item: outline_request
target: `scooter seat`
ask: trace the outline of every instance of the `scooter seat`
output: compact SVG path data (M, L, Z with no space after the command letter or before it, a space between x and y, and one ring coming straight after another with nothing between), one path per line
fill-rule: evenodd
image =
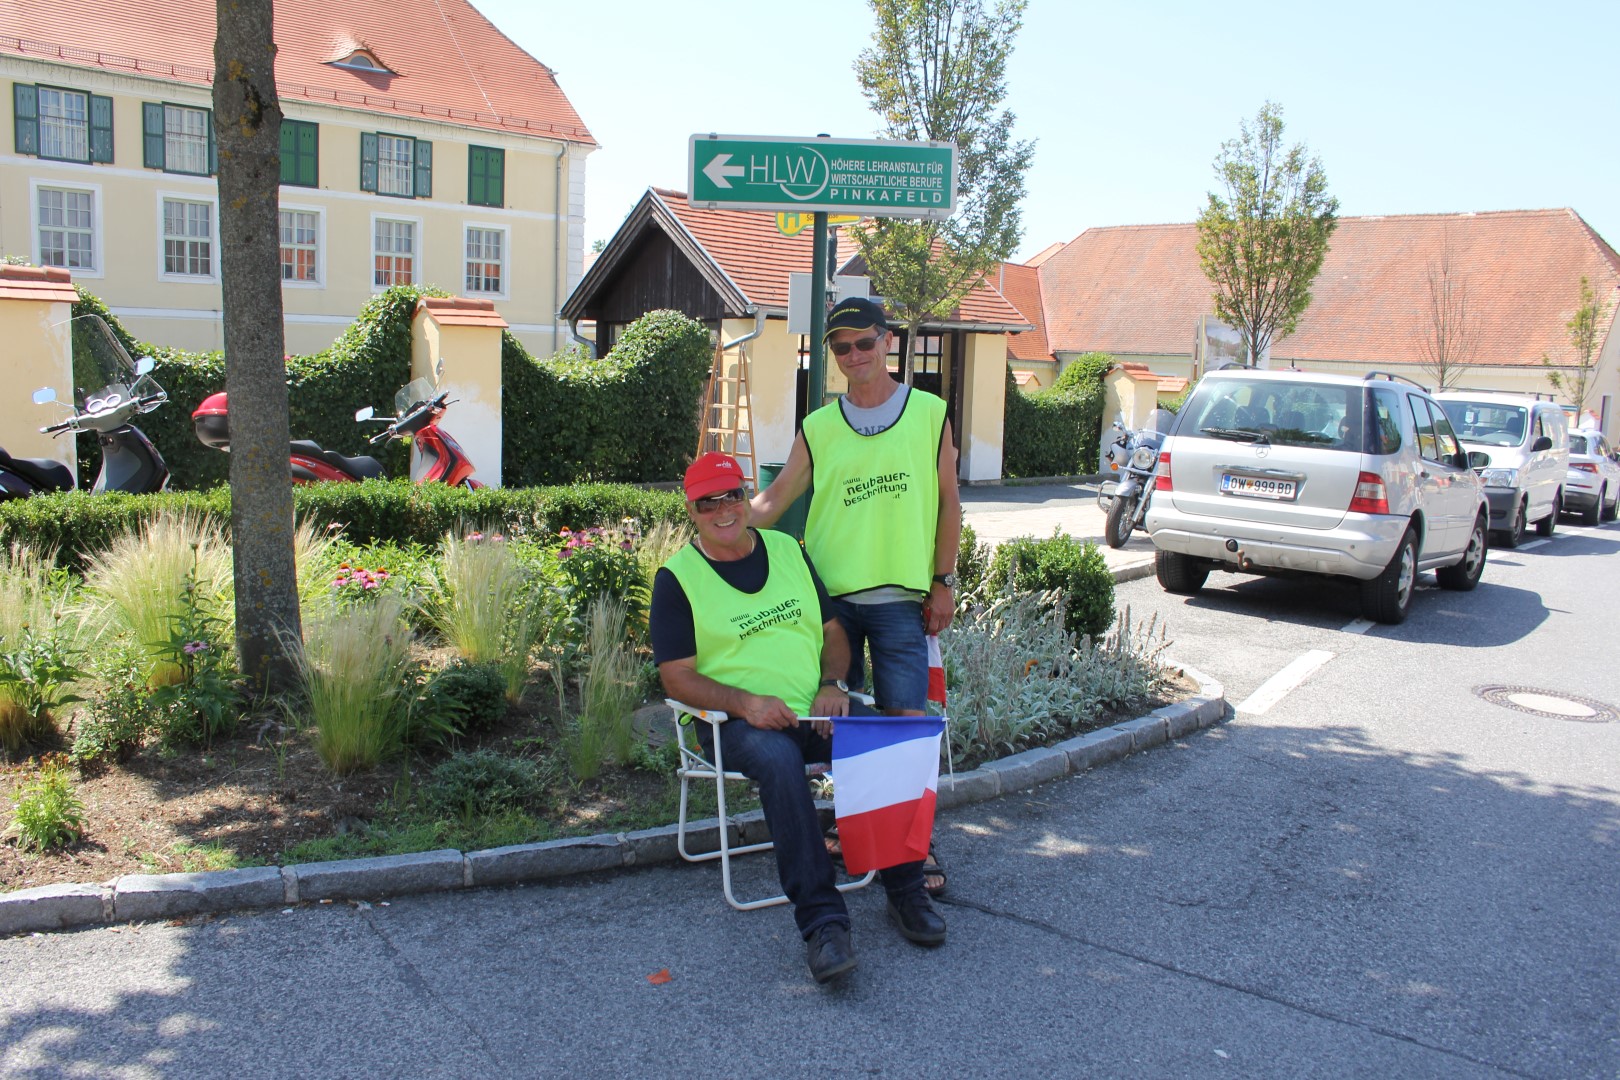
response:
M64 464L53 459L21 458L13 457L0 447L0 466L8 467L27 480L43 490L60 491L69 491L75 488L73 472Z
M323 448L313 441L305 440L293 440L291 444L293 448L303 452L307 455L324 460L340 470L363 479L384 478L384 472L379 462L374 458L366 455L350 457Z

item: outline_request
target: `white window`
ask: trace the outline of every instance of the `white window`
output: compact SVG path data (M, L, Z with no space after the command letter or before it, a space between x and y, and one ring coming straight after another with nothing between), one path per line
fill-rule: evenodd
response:
M175 105L164 105L164 166L167 171L207 176L211 171L209 167L208 139L209 110Z
M409 197L414 195L413 181L415 140L408 138L378 134L378 193Z
M412 284L415 280L416 263L419 256L417 241L418 223L414 221L378 217L373 219L373 233L374 287L381 289L398 284Z
M95 200L93 191L77 189L38 187L36 191L39 265L61 267L76 270L92 270L96 269L95 250Z
M89 115L88 94L42 86L38 90L39 155L44 158L80 161L89 161Z
M279 216L281 277L284 282L301 283L317 283L319 279L319 256L320 214L305 210L281 209Z
M165 197L162 201L163 235L163 271L165 275L212 276L214 272L213 249L213 203Z
M506 230L480 227L467 227L465 234L465 263L464 286L466 294L489 293L504 295L506 290L505 273Z

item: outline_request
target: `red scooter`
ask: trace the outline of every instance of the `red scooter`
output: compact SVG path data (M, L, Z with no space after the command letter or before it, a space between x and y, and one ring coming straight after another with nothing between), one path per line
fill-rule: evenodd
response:
M368 456L351 457L327 450L311 440L294 440L289 443L292 478L296 484L323 481L357 482L367 479L384 477L384 469L375 458ZM230 450L227 393L219 392L206 398L192 414L194 431L203 445L226 452Z
M378 421L387 423L388 427L369 441L374 444L380 441L407 438L412 440L410 475L414 483L442 483L476 489L486 485L472 477L475 468L461 447L451 435L438 426L450 402L447 391L435 392L434 381L422 376L398 390L395 400L396 417L376 417L369 406L356 412L356 422Z

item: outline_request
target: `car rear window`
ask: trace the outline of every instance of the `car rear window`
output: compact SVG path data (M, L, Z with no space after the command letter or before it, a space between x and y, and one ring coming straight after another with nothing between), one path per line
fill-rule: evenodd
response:
M1594 451L1588 449L1588 443L1586 437L1579 435L1572 434L1569 438L1569 449L1572 454L1583 454L1593 453Z
M1523 442L1527 428L1528 410L1521 406L1495 403L1460 400L1445 400L1442 406L1461 440L1483 445L1518 446Z
M1281 382L1205 377L1185 407L1176 433L1252 443L1263 438L1272 445L1361 450L1362 433L1362 387L1297 381Z

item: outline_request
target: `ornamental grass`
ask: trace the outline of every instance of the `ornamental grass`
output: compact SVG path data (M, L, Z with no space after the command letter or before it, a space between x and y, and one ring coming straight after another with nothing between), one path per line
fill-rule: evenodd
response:
M462 538L447 534L441 545L441 559L423 604L424 615L430 625L458 655L471 662L500 662L514 616L525 609L527 574L518 557L501 537L472 533Z
M335 773L344 774L376 765L404 748L407 707L402 695L410 663L411 634L399 599L386 595L376 602L322 612L305 626L305 642L298 654L299 674L310 717L316 727L315 747L323 762Z

